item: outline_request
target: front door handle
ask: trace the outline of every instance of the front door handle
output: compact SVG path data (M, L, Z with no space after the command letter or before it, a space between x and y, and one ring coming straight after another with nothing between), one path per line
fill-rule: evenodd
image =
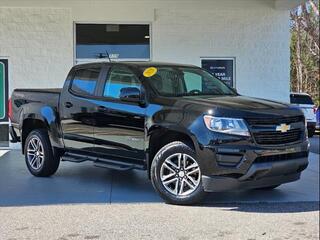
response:
M102 112L107 110L107 108L103 106L98 106L98 111Z
M64 104L66 108L70 108L74 106L73 105L71 102L65 102L65 104Z

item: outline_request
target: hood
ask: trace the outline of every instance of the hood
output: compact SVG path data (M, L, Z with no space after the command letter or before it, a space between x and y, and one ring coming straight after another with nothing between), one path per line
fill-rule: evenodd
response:
M259 117L280 117L291 116L304 115L297 107L284 103L262 99L247 97L237 95L239 96L191 96L175 98L171 98L168 102L170 106L172 106L176 109L184 109L182 111L197 114L212 114L216 116L233 117L237 117L241 118L248 117L252 118Z
M214 106L223 108L227 108L240 110L244 110L275 109L286 109L290 107L290 105L288 104L262 99L248 97L242 96L218 96L214 97L210 96L211 97L184 97L185 100L194 102L196 104L202 104L210 106Z

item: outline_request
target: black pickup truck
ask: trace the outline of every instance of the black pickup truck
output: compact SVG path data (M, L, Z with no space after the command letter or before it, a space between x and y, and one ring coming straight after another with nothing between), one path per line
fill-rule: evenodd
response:
M69 73L62 89L14 89L10 103L11 133L12 141L21 141L27 167L34 176L46 177L55 173L61 161L83 162L89 160L96 166L122 170L139 169L147 171L155 189L166 202L176 204L192 204L200 201L207 192L214 192L252 188L259 189L273 189L281 184L298 180L302 171L307 167L309 147L304 116L300 110L287 104L242 96L206 71L196 66L149 62L134 62L110 63L102 62L74 66Z

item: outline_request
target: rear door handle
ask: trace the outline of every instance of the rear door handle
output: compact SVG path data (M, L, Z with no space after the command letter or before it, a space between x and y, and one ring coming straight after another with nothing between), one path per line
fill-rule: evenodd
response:
M74 106L73 105L71 102L65 102L65 104L64 104L66 108L70 108Z
M106 111L108 109L106 107L102 106L98 106L98 111L103 112L101 111Z

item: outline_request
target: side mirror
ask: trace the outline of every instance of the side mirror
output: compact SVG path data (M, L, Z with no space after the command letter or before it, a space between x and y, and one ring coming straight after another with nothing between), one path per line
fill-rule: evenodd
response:
M236 92L234 93L238 93L237 89L233 87L232 86L232 90Z
M120 99L123 101L129 102L142 103L143 101L141 94L141 92L138 88L134 87L125 87L127 88L122 88L120 91Z

